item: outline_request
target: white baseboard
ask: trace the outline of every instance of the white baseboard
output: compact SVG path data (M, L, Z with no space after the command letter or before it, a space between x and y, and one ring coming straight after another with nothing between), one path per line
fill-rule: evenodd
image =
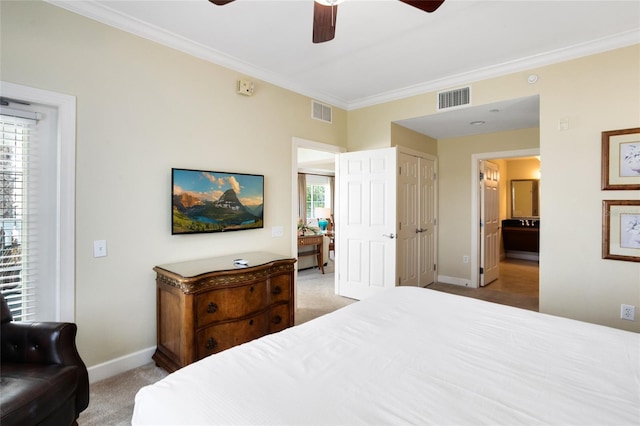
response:
M457 285L466 287L470 287L470 280L461 278L438 275L438 279L437 277L438 282L449 284Z
M124 372L147 364L153 361L151 357L157 348L154 346L149 348L111 360L88 368L89 382L92 383L111 377Z

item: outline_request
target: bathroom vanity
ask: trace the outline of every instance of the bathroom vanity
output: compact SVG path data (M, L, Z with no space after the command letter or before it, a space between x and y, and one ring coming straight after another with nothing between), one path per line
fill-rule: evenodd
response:
M539 205L539 180L535 179L529 179L525 180L511 180L511 218L502 221L502 236L505 254L506 258L517 258L529 260L538 260L539 256L539 232L540 228Z

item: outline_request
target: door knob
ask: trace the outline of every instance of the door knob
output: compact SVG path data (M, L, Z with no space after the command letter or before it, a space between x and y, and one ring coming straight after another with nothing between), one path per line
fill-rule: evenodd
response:
M392 239L393 239L397 236L396 235L392 233L390 234L383 234L382 236Z

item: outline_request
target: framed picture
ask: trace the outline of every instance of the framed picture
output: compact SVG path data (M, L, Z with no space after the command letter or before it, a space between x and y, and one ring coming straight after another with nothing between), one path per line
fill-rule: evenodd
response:
M627 129L602 132L602 167L601 188L604 190L636 190L640 189L640 128Z
M191 234L236 231L250 229L263 228L264 194L264 175L173 168L171 174L172 178L171 197L172 234Z
M640 200L603 200L603 225L602 248L602 258L609 259L640 262Z

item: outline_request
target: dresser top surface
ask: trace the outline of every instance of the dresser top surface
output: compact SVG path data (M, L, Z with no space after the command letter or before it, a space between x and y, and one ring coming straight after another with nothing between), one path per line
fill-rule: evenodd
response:
M158 268L168 271L186 278L193 277L207 273L222 271L236 270L263 265L280 260L287 260L291 259L283 255L267 252L247 252L193 260L155 266ZM233 263L237 259L243 259L248 262L246 267L238 266Z

